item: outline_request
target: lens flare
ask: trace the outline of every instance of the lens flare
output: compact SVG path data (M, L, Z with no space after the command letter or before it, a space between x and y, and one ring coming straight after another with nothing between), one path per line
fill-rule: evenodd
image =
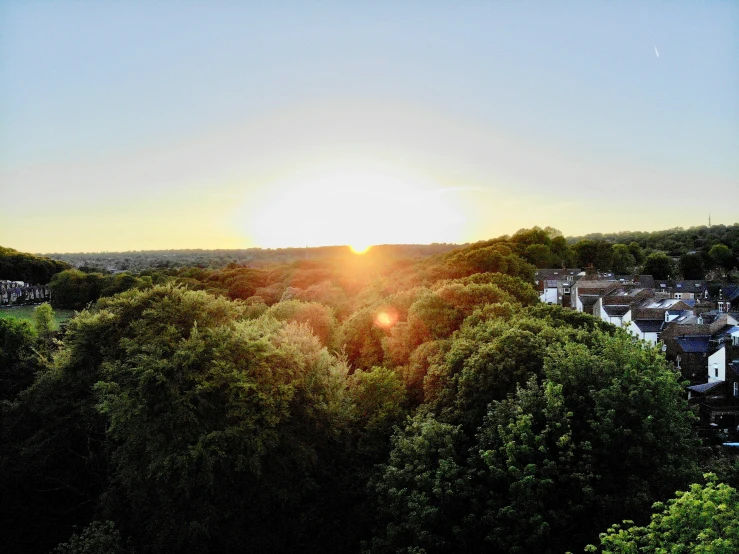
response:
M392 308L388 308L381 311L377 313L375 320L375 324L379 327L388 329L394 326L398 319L398 314L396 310Z

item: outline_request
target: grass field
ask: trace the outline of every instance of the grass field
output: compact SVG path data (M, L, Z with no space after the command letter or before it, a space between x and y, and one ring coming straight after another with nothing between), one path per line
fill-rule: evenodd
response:
M0 318L15 318L28 321L32 323L34 322L34 310L36 306L18 306L20 307L4 308L0 308ZM58 324L71 318L74 314L74 310L55 310L55 319Z

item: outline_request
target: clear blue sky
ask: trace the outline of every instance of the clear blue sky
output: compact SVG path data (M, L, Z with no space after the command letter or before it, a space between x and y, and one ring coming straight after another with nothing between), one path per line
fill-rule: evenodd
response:
M0 8L0 244L34 252L198 247L207 248L363 242L459 242L484 239L534 225L559 227L565 234L686 227L712 222L731 224L739 218L739 1L634 2L418 1L374 2L180 2L168 1L94 2L4 0Z

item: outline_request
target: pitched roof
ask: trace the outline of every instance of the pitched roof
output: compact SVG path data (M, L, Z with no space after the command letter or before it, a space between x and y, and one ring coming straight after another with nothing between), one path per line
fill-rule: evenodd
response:
M643 302L639 307L643 308L656 309L670 309L678 303L683 301L679 299L664 298L659 300L652 299L648 299Z
M739 297L739 285L729 285L727 286L721 287L721 293L724 300L731 301Z
M677 281L655 280L655 287L661 290L666 290L674 292L680 292L703 293L707 288L707 282L704 280L681 280Z
M710 335L702 335L698 336L676 337L676 341L680 349L685 353L705 353L709 351L709 345Z
M686 389L696 392L700 393L704 393L709 391L723 384L723 381L713 381L715 382L710 382L697 385L690 386Z
M568 276L575 277L583 271L578 268L563 269L559 268L545 268L535 270L535 279L539 280L554 279L560 279L565 280Z
M652 333L659 332L662 328L664 324L664 320L633 320L633 323L638 327L641 332L646 333Z
M623 316L630 310L630 306L626 305L606 305L602 307L606 313L610 316Z

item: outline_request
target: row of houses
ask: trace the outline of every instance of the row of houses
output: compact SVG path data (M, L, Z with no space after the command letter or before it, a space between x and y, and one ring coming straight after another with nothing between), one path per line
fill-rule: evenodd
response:
M644 275L623 276L613 275L601 275L575 268L538 270L536 279L541 301L560 305L589 314L627 330L640 339L661 349L687 382L686 391L690 402L698 405L703 429L719 433L723 438L735 440L739 438L739 285L711 285L701 280L660 281Z
M0 306L7 306L41 302L50 298L50 290L48 286L42 285L33 285L20 281L0 280Z

